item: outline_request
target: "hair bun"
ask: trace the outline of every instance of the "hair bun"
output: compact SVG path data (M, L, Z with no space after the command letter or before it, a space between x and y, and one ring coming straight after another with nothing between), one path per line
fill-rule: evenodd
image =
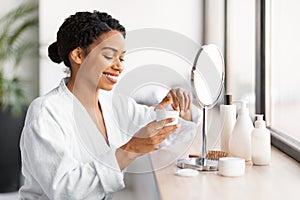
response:
M58 51L57 42L55 42L51 44L48 48L48 55L50 59L54 62L59 64L60 62L61 64L62 60L60 56L59 55Z

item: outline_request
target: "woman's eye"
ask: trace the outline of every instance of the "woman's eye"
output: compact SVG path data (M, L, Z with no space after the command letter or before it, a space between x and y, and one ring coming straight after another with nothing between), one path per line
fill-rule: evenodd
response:
M124 58L119 58L119 59L122 63L124 60Z
M104 55L105 58L109 60L112 60L114 58L111 56Z

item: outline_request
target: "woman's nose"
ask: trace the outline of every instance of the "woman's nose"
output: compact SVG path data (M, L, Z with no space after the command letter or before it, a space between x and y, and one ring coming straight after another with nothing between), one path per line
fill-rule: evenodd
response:
M119 60L121 59L115 59L114 64L113 62L112 68L115 70L117 70L121 72L123 71L124 67L123 63Z

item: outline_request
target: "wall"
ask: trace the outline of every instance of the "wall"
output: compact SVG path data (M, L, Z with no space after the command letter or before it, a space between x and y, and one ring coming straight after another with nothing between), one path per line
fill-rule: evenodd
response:
M41 47L40 52L41 56L40 63L40 94L44 94L53 88L57 86L64 74L64 67L62 64L58 65L50 61L50 60L47 56L47 49L50 44L56 40L56 34L59 27L65 18L77 11L89 11L96 10L108 12L114 17L120 20L121 23L126 27L127 31L131 31L143 28L158 28L172 30L189 38L200 45L202 34L201 26L202 20L201 16L202 8L201 9L202 1L198 0L191 0L187 1L183 0L151 0L130 0L126 1L122 0L93 0L77 1L79 0L69 1L52 0L50 1L40 1L40 39ZM161 58L157 58L155 62L160 63ZM166 40L168 38L162 38L162 40ZM131 66L136 66L133 64L128 64Z
M233 100L244 100L248 101L248 105L250 110L250 115L254 114L255 110L255 1L251 0L240 1L238 0L232 0L228 2L228 12L227 26L228 31L227 35L227 66L228 70L227 79L227 93L233 94Z

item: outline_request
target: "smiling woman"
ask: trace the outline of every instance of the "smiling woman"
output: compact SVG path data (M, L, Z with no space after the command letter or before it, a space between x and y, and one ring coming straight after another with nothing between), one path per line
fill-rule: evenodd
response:
M113 193L124 187L123 170L136 158L154 150L166 139L170 145L174 140L183 142L194 137L196 129L196 124L189 121L198 121L200 116L197 110L193 110L189 93L179 88L170 90L164 99L155 107L140 105L131 98L109 93L117 83L118 76L124 70L125 38L125 28L115 19L106 13L95 12L79 12L67 18L59 29L57 36L57 41L50 45L48 50L50 59L56 63L64 62L66 66L70 68L71 76L63 79L58 87L33 101L29 107L20 143L22 158L22 171L26 181L20 190L21 199L109 199ZM162 109L169 105L180 112L180 123L168 126L164 125L175 120L171 118L156 122L154 110L158 108ZM185 127L195 130L184 134ZM167 137L172 133L172 137Z

